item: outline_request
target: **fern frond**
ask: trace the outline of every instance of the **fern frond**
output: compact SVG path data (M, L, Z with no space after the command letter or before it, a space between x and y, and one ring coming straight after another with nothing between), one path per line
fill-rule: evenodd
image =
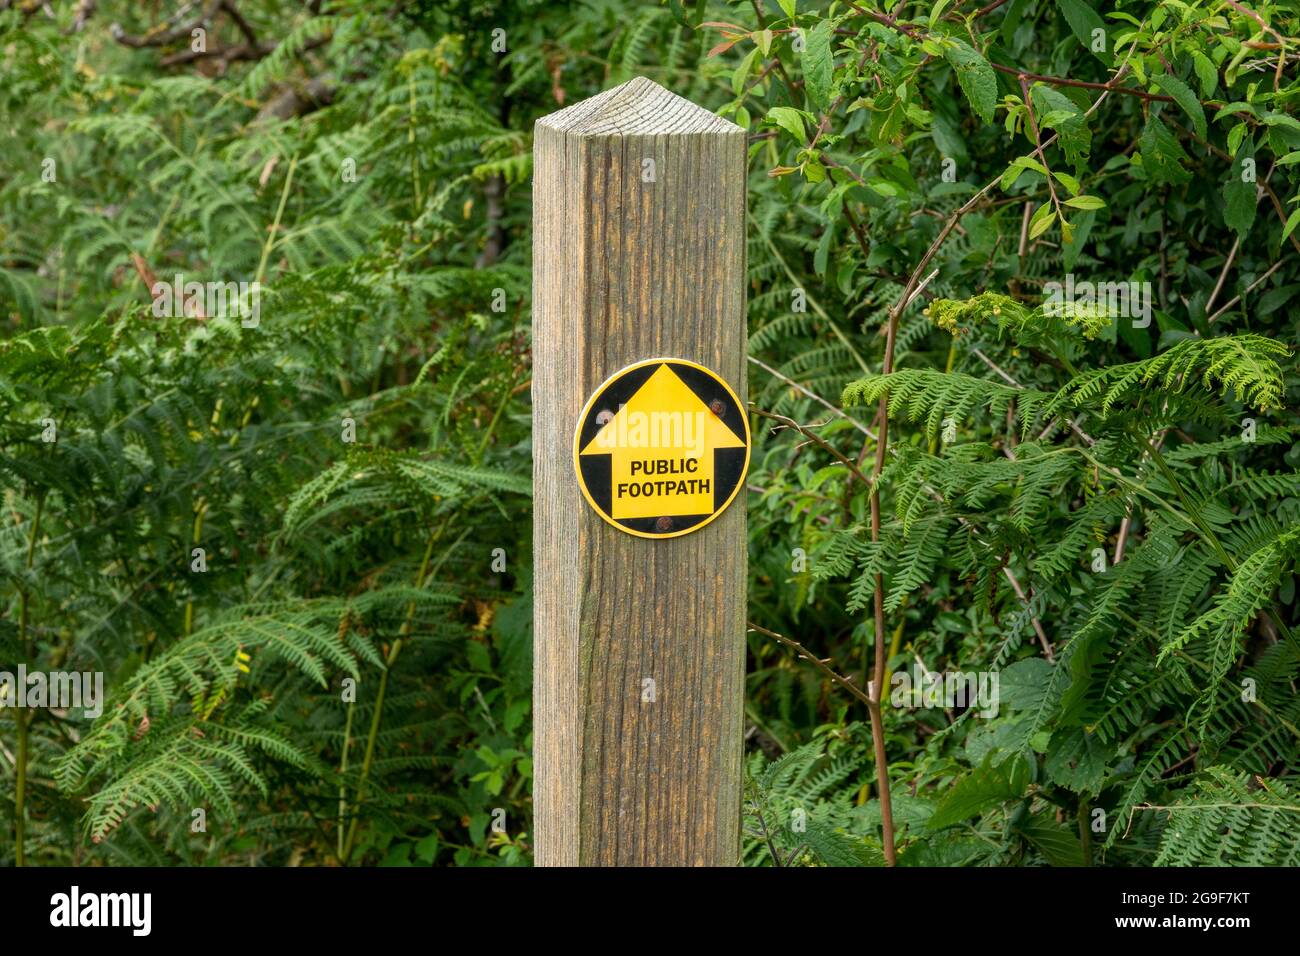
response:
M890 415L915 422L925 419L927 436L930 441L938 441L946 418L961 423L976 409L984 408L993 416L1004 416L1009 403L1016 401L1017 414L1026 430L1034 419L1035 410L1050 396L1037 390L1021 389L977 377L928 369L901 369L886 375L871 375L850 383L842 392L841 400L844 407L877 402L887 395Z
M1290 355L1289 346L1272 339L1252 333L1214 338L1189 338L1151 359L1088 371L1077 376L1060 389L1047 405L1048 412L1060 413L1067 409L1089 408L1104 417L1120 402L1144 395L1146 387L1155 387L1164 392L1177 395L1197 383L1207 391L1226 395L1230 391L1236 399L1262 410L1279 407L1286 386L1278 359Z
M1254 777L1221 766L1205 768L1191 793L1168 806L1141 808L1148 811L1167 814L1168 818L1155 866L1261 866L1292 867L1300 865L1300 842L1295 839L1296 828L1300 825L1300 797L1285 782L1272 778Z

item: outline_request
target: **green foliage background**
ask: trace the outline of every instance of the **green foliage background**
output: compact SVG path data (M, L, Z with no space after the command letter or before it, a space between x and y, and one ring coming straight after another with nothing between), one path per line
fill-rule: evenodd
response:
M736 121L750 131L750 397L789 425L757 417L749 503L752 620L829 662L819 669L761 630L748 635L746 864L878 865L885 855L867 711L825 668L861 683L873 649L878 574L889 671L999 671L1002 707L993 719L955 708L882 708L900 865L1295 864L1300 841L1295 563L1300 544L1299 424L1295 418L1300 16L1284 3L1015 0L1007 2L430 2L30 3L0 2L0 669L103 670L109 696L103 717L0 708L0 862L37 864L520 865L530 862L530 125L540 115L641 74ZM149 287L181 272L186 280L263 283L258 326L227 316L154 315ZM1151 283L1151 325L1089 313L1061 318L1043 309L1045 285L1070 273L1083 281ZM868 486L840 460L872 462L879 401L888 404L890 447L879 481L881 529L872 535Z

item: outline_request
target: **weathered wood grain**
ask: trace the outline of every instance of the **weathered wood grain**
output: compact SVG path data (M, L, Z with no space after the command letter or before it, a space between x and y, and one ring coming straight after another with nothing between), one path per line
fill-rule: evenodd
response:
M717 371L746 399L745 252L745 135L740 128L644 79L637 79L539 120L535 127L533 343L535 634L534 664L535 858L538 865L735 865L739 856L746 574L744 492L721 517L697 532L662 541L633 537L605 523L581 497L572 459L573 432L584 401L608 376L631 362L660 356L690 359ZM641 699L645 678L655 681L655 702ZM643 181L644 159L654 160L654 182Z

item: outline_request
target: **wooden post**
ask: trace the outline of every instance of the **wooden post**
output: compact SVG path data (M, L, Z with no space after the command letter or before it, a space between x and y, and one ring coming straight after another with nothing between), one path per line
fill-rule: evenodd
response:
M654 541L625 533L602 519L581 495L574 467L574 432L585 401L609 376L631 363L658 357L683 358L711 368L745 401L747 340L745 312L746 141L743 129L640 77L541 119L535 126L533 325L535 640L534 650L535 860L538 865L736 865L739 861L747 561L743 487L734 504L706 526L678 537Z

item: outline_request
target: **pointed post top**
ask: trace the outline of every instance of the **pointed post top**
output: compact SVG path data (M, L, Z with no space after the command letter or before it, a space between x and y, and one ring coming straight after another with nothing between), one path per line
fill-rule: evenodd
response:
M744 133L740 127L643 77L636 78L536 120L537 124L560 132L578 136L653 135L660 134Z

